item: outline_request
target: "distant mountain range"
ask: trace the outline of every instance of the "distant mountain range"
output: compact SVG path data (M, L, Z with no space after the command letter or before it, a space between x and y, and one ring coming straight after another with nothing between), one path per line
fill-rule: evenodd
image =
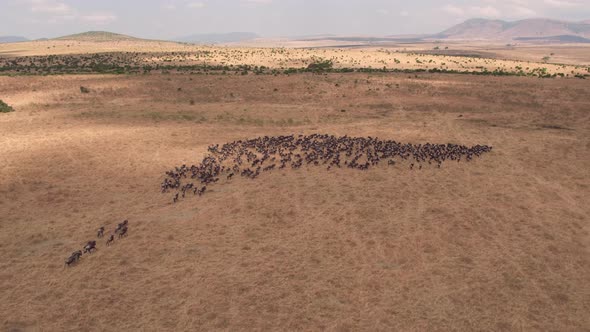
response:
M333 36L302 38L297 40L307 41L330 40L340 42L349 42L357 46L369 43L414 43L423 41L444 40L483 41L509 42L514 41L552 43L590 43L590 20L575 22L570 22L547 19L529 19L511 22L499 20L479 19L471 19L436 34L412 35L391 35L383 37L367 36Z
M103 31L89 31L87 32L64 36L63 37L55 38L55 40L87 41L102 42L123 41L140 40L140 38L133 37L126 35L109 32Z
M196 34L178 38L172 41L199 44L212 44L237 42L259 38L258 34L247 32L235 32L231 33L209 34ZM104 42L140 40L142 39L126 35L103 31L90 31L85 33L76 34L55 38L57 40L88 41Z
M230 33L208 34L195 34L179 38L174 41L189 43L202 44L231 43L238 42L260 38L260 36L254 33L248 32L234 32Z
M438 34L430 36L431 38L454 40L540 40L549 38L554 40L573 41L577 40L582 41L590 38L590 24L588 21L578 22L570 22L546 19L529 19L510 22L499 20L477 19L471 19L448 29Z
M248 32L233 32L231 33L207 34L195 34L179 38L171 41L199 44L207 44L230 43L245 41L260 38L260 36L254 33ZM143 40L143 39L121 34L104 31L90 31L76 34L75 34L54 38L54 40L75 41L106 42ZM25 41L29 41L27 38L14 36L0 36L0 43L9 43ZM49 40L44 38L36 40Z
M18 36L0 36L0 43L11 43L28 41L28 39L24 37Z
M590 43L590 20L571 22L539 18L508 22L501 20L479 19L471 19L436 34L427 35L371 36L348 36L326 35L291 37L290 40L314 41L319 40L331 40L339 42L349 42L355 45L362 45L366 43L382 43L386 42L405 43L412 43L435 40L496 41L544 42L559 43ZM204 44L237 43L262 38L254 32L233 32L231 33L196 34L174 39L177 42ZM140 38L104 31L90 31L87 32L60 37L55 40L89 41L100 42L126 41L141 40ZM25 38L17 36L0 36L0 43L7 43L29 41Z
M513 39L516 41L532 42L555 43L590 43L590 39L577 36L569 35L558 35L560 36L540 37L520 37Z

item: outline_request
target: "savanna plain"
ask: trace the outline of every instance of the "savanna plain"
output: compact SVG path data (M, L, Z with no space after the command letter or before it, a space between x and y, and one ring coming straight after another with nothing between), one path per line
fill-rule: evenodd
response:
M0 98L16 110L0 115L0 326L6 331L115 330L353 330L388 331L515 330L590 331L590 97L589 81L572 77L587 68L568 63L567 76L550 78L418 72L314 72L282 73L162 72L126 74L20 75L15 72L0 77ZM484 144L494 148L477 159L410 168L410 161L378 165L367 170L313 166L271 170L254 179L223 177L201 196L189 195L176 203L159 189L166 172L176 166L198 164L208 153L208 146L263 136L314 134L378 138L407 143ZM129 220L129 234L106 247L106 238L97 239L97 250L70 267L63 266L65 257L96 237L96 230L103 225L109 234L124 219ZM428 55L438 61L461 66L471 59ZM343 57L352 51L360 61L367 55L358 50L328 50ZM560 72L566 65L550 65L549 72ZM394 56L409 61L417 56L404 54ZM265 65L275 67L270 50Z

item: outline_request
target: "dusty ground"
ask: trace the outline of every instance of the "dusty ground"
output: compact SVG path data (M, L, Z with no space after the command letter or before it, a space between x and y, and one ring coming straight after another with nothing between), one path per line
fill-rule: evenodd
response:
M1 98L18 110L0 117L0 324L3 330L369 330L525 330L586 331L590 329L590 209L587 203L590 196L590 86L587 81L441 75L300 75L287 76L216 76L190 75L0 77ZM295 133L328 133L337 135L372 136L399 141L493 145L494 151L471 163L447 163L440 169L409 170L406 164L379 167L366 172L317 168L277 171L254 180L221 181L205 196L173 204L169 195L159 194L159 184L170 167L201 161L208 145L242 138ZM95 236L95 230L104 224L110 232L123 218L130 221L130 235L107 248L101 238L97 253L84 256L76 267L64 268L63 259ZM91 88L90 94L80 94L80 85Z

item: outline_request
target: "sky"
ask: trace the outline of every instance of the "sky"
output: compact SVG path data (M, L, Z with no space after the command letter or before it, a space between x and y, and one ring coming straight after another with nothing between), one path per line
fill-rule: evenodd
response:
M121 33L143 38L170 39L201 33L254 32L266 37L295 36L322 34L357 35L388 35L436 33L470 18L486 18L510 20L539 17L575 21L590 19L590 0L375 0L0 0L0 35L13 35L31 38L50 38L92 30L101 30Z

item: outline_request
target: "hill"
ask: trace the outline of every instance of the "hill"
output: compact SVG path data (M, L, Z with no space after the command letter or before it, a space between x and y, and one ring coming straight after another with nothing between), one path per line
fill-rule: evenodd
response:
M87 32L65 36L54 39L59 40L85 41L103 42L118 41L140 40L139 38L133 37L126 35L109 32L103 31L89 31Z
M28 41L28 39L24 37L18 36L0 36L0 43L8 43L21 42Z
M189 43L204 44L231 43L234 42L238 42L255 39L260 37L258 34L250 32L232 32L230 33L208 34L195 34L183 37L176 39L176 41Z
M590 24L582 22L569 22L547 19L531 19L509 22L500 20L478 19L471 19L448 29L432 37L436 38L468 40L515 40L518 38L541 38L559 36L569 36L586 38L590 38Z
M569 35L565 35L561 36L539 37L518 37L513 40L528 42L534 42L557 43L590 43L590 39L582 37Z

